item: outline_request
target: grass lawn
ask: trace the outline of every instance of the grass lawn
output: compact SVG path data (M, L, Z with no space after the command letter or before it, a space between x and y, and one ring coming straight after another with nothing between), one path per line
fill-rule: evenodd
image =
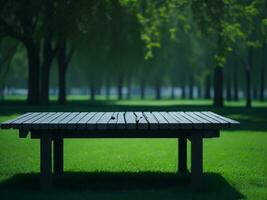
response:
M150 100L144 101L137 100L131 101L109 101L100 100L94 103L90 103L86 101L78 101L73 99L67 106L59 106L54 103L46 107L26 106L22 101L15 99L0 103L0 122L4 121L24 112L31 111L97 111L148 110L210 110L233 118L241 122L240 130L233 131L223 131L220 138L204 140L204 190L200 193L192 192L190 185L190 176L177 176L177 139L89 139L85 140L75 139L65 140L64 153L64 169L66 173L61 178L55 178L53 189L43 193L39 191L39 140L20 139L16 130L0 130L0 199L138 199L267 199L267 104L255 102L255 108L247 109L242 107L243 103L227 103L225 109L214 109L209 101L184 101L180 100L174 101L169 100L157 101ZM190 142L188 148L190 154ZM190 169L190 162L187 163Z

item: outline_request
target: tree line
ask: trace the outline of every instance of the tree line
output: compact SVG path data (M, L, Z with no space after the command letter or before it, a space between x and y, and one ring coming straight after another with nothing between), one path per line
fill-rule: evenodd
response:
M258 96L260 100L264 100L266 61L267 0L226 1L222 0L168 0L164 1L132 0L95 0L91 1L81 0L49 0L45 1L37 0L23 0L19 1L13 0L1 1L0 16L0 76L3 84L10 64L16 53L22 49L26 52L28 70L28 95L27 100L29 104L47 104L49 100L49 84L51 77L51 66L56 66L58 70L58 75L57 79L59 88L58 101L62 104L66 103L66 76L68 68L72 66L79 71L77 79L82 79L90 90L90 95L93 100L99 86L105 86L107 98L109 98L111 86L117 85L118 99L122 99L122 90L125 85L130 90L132 85L140 85L140 97L145 98L145 88L152 85L155 89L156 99L161 99L161 89L163 85L170 85L172 89L172 98L174 98L174 88L179 86L182 90L182 98L186 95L185 87L189 88L189 97L193 98L193 88L197 86L199 96L211 98L211 88L214 92L213 99L214 105L219 107L223 106L224 96L226 90L226 100L238 100L241 83L245 82L246 105L251 107L251 98ZM127 98L132 96L128 91Z

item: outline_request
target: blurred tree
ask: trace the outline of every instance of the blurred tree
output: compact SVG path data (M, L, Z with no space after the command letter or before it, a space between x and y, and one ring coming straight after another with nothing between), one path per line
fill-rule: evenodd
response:
M11 0L7 0L5 1L1 1L0 14L0 37L10 37L21 42L25 47L27 51L28 63L29 67L28 74L28 103L33 104L38 104L40 95L39 93L40 67L40 59L39 55L40 51L40 26L39 15L41 8L41 4L39 0L34 1L24 0L19 1Z
M69 65L71 61L73 55L75 51L75 46L77 37L81 32L85 31L83 27L87 26L88 15L90 15L95 1L75 0L66 1L62 0L58 0L57 4L55 7L55 36L57 53L58 73L58 86L59 90L58 97L58 104L66 104L66 73Z
M43 42L42 47L43 47L42 51L43 57L42 55L43 61L41 65L41 83L40 96L40 100L42 104L47 104L49 100L49 86L50 68L53 60L56 55L56 49L53 45L54 38L55 34L55 30L56 28L54 24L55 16L55 2L52 0L48 0L44 2L43 13L43 23L42 27L43 33Z
M245 79L246 85L245 89L246 97L246 107L251 107L252 95L252 82L251 78L253 66L255 63L254 56L255 58L255 51L256 49L261 47L262 45L260 39L262 36L262 32L257 30L260 30L261 22L260 10L265 7L264 6L265 1L261 0L254 0L252 1L250 0L243 3L242 6L241 14L242 18L240 20L243 30L243 35L242 39L239 43L239 51L238 55L245 69Z
M261 30L262 36L261 40L263 45L262 50L262 58L263 62L261 63L260 78L260 92L259 97L260 101L264 101L265 99L264 93L266 86L265 77L266 77L267 59L267 0L265 0L264 7L263 5L261 11L260 9L261 25Z
M12 40L8 39L1 39L0 42L0 99L3 100L4 98L4 91L6 83L7 76L10 69L10 66L13 58L16 52L17 47L18 43Z

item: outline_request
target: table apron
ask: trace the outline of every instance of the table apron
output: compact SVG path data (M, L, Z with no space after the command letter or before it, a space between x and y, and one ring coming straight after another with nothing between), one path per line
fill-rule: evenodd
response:
M32 139L39 139L42 135L51 134L53 138L54 137L59 138L178 138L182 137L189 138L190 140L191 135L196 134L198 134L202 136L202 138L208 138L219 137L220 135L220 130L216 129L203 129L199 130L195 129L175 130L51 130L47 129L49 130L29 130ZM25 130L23 132L25 133Z

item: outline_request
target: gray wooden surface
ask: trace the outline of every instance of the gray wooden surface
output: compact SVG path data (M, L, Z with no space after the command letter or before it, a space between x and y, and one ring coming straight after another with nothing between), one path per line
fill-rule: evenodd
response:
M212 112L39 112L33 113L34 112L24 114L14 119L4 122L0 124L2 129L6 129L10 128L31 130L46 129L58 129L62 130L66 129L71 130L109 130L107 129L118 130L124 129L131 130L168 130L191 129L217 129L234 128L239 126L239 122L225 117Z

